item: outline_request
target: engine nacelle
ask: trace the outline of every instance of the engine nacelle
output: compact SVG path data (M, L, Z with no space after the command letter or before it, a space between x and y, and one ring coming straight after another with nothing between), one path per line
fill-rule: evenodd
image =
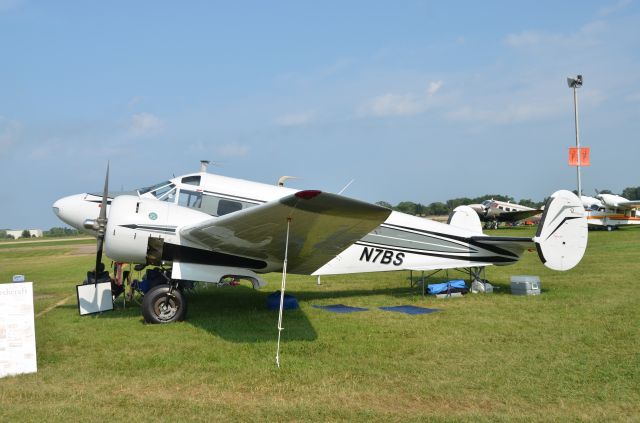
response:
M105 236L105 251L106 255L116 261L147 264L160 264L163 254L163 244L167 242L179 244L179 237L177 233L179 226L211 218L209 215L170 203L156 200L145 199L135 196L122 195L115 198L110 206Z
M164 220L161 216L165 216L166 203L157 201L156 211L151 212L142 205L146 202L135 196L119 196L114 199L110 207L105 235L105 252L107 256L117 261L147 264L147 257L148 241L152 233L147 230L140 230L144 228L163 226Z

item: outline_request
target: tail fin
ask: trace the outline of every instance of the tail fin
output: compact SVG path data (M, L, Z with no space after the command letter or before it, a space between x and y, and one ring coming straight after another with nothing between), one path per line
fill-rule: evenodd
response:
M534 239L540 260L549 268L555 270L569 270L578 264L583 256L587 245L588 236L586 215L580 199L570 191L560 190L552 194L545 205L544 212Z
M480 235L482 234L482 225L477 212L469 206L462 205L455 208L449 216L447 223L452 226L467 230L473 233Z

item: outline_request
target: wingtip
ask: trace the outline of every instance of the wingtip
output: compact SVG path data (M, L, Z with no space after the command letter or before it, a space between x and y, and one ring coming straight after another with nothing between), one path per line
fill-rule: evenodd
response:
M300 191L296 193L295 192L295 196L301 199L308 200L315 198L317 196L323 192L319 190L303 190L305 191Z

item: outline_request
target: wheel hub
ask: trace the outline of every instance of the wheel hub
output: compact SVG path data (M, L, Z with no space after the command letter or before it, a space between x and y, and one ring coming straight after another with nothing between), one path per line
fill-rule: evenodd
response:
M169 297L168 300L165 296L157 299L154 305L154 310L159 320L167 321L172 319L177 313L179 309L179 305L175 299L176 298Z

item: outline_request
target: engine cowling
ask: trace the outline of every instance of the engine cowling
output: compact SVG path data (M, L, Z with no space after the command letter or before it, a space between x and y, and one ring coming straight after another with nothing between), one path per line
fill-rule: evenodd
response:
M168 211L168 203L150 200L154 203L151 208L148 200L144 200L138 197L124 195L114 199L110 207L105 237L105 254L116 261L148 264L147 253L148 255L149 240L155 232L161 238L172 229L167 225ZM175 225L172 231L175 235Z

